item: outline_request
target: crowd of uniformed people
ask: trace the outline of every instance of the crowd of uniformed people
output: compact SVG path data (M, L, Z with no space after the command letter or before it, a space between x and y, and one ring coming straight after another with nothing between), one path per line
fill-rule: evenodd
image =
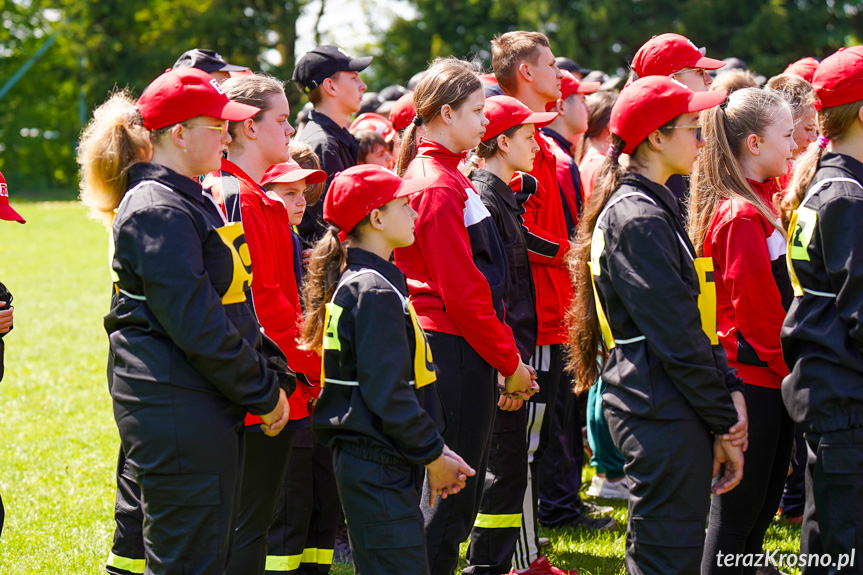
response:
M576 574L548 562L539 525L606 532L616 522L596 498L628 499L625 569L631 574L781 573L777 566L731 566L715 559L725 554L761 554L766 530L781 506L784 521L802 522L801 552L833 556L859 551L856 564L841 572L863 573L863 79L863 46L844 47L820 62L804 58L768 82L704 55L691 40L673 33L653 37L635 54L625 86L556 55L544 34L514 30L491 41L493 74L483 74L457 57L437 59L407 84L370 96L360 75L372 58L351 56L337 46L318 46L300 58L291 78L309 101L293 128L285 81L226 62L213 50L190 50L137 97L122 90L98 107L80 140L81 200L106 221L111 234L111 306L104 323L110 342L108 381L120 437L114 539L105 569L111 574L324 574L335 561L351 561L357 574L451 574L458 568L461 542L468 541L464 574ZM585 425L595 476L586 491L581 488ZM805 574L836 573L836 565L806 567Z

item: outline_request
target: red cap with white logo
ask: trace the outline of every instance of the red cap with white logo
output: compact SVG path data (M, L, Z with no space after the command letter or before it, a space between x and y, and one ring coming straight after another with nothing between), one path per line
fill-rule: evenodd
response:
M9 205L8 188L5 179L0 172L0 219L10 221L17 221L22 224L27 222Z
M137 101L135 106L141 115L145 127L149 130L156 130L182 122L198 116L209 116L224 120L241 121L250 118L260 112L259 108L231 101L222 89L217 80L207 73L195 68L188 67L165 72L151 83Z

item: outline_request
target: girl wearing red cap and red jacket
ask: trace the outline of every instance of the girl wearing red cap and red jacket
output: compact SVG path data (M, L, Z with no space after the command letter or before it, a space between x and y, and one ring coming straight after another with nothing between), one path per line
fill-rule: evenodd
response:
M315 247L304 293L305 307L304 344L323 354L322 391L315 410L313 426L316 436L333 450L333 464L350 537L356 573L429 574L419 502L423 467L427 469L425 502L431 506L439 493L445 498L461 490L473 470L446 447L432 417L421 405L431 403L422 396L434 393L435 370L428 343L407 294L404 275L390 261L393 249L412 244L415 214L406 197L427 188L434 182L420 177L403 181L393 173L375 164L346 169L334 178L324 202L323 217L332 226Z
M313 484L311 449L295 449L296 442L305 446L310 438L310 400L317 396L320 365L320 355L299 348L301 321L295 239L286 205L278 197L269 194L261 187L269 167L290 159L289 142L294 131L288 121L290 111L282 83L272 77L256 74L226 80L221 87L231 100L258 107L262 112L244 122L232 122L229 127L232 139L228 147L228 159L222 159L221 171L208 176L216 196L220 194L232 218L240 216L247 237L253 272L251 288L255 309L265 333L273 339L286 356L291 369L300 374L298 387L289 398L290 420L285 433L274 440L258 432L258 419L251 414L246 417L247 440L241 510L227 574L263 574L267 566L277 561L269 558L296 557L298 567L308 540L309 516L299 511L311 506L312 492L282 494L286 492L288 469L302 473L304 485ZM279 533L269 537L271 541L282 541L286 530L300 535L291 539L287 549L282 545L268 546L268 537L280 500L294 507L292 529L279 525ZM338 506L333 490L323 500L331 501L325 516L331 517L330 536L310 546L315 549L332 549ZM310 568L317 571L319 562L315 556ZM328 554L325 564L328 571L331 559ZM303 462L294 461L308 454ZM319 480L322 490L327 481Z
M690 236L699 256L712 258L717 306L717 332L728 356L728 362L742 378L749 420L749 444L745 456L746 474L737 489L713 498L701 573L744 573L742 565L723 565L717 558L727 554L761 553L764 535L780 503L789 463L795 428L782 402L780 384L789 371L782 358L779 335L792 295L785 259L786 238L773 198L781 192L776 180L786 172L795 148L792 109L778 93L750 88L735 91L722 106L706 110L701 117L707 142L692 177L689 216Z
M792 373L782 383L782 396L792 418L803 427L809 449L806 477L806 505L801 536L801 553L829 554L834 566L846 554L856 551L858 557L850 572L863 573L860 539L863 528L863 476L860 472L863 459L863 340L861 336L860 311L863 300L863 246L860 224L863 212L863 45L842 49L820 62L811 83L818 96L818 124L822 136L795 168L795 177L782 206L783 217L789 221L788 267L795 295L781 332L782 354ZM814 569L804 569L804 573L825 572Z
M688 174L702 147L697 114L724 101L725 92L696 93L667 77L647 77L623 88L611 114L612 145L581 223L572 267L577 295L569 314L573 366L580 392L598 380L597 352L603 359L602 377L607 386L602 398L612 438L626 459L625 470L630 489L626 560L627 572L636 575L692 574L700 571L705 522L709 506L712 477L725 462L725 475L712 487L715 494L732 489L742 479L742 445L747 439L740 381L728 366L725 353L715 336L715 299L711 260L697 257L680 220L677 200L662 183L672 174ZM629 168L624 170L617 161L622 152L630 156Z
M498 394L497 373L507 378L507 391L525 391L531 388L531 372L522 362L512 334L505 322L502 295L507 273L505 251L494 223L469 180L458 170L465 151L480 143L488 122L483 114L484 97L481 83L468 63L453 58L433 63L414 93L417 116L407 129L398 165L406 180L424 176L434 179L428 190L410 201L419 215L416 224L416 240L412 246L395 250L395 262L408 278L408 287L422 327L426 330L439 372L438 386L446 417L444 439L477 471L477 477L484 479ZM433 507L427 504L428 486L424 487L423 508L426 524L426 539L432 573L452 573L457 566L459 544L468 537L478 512L481 495L481 480L471 479L460 497L442 502ZM426 137L414 142L417 125L422 124Z
M276 435L287 422L287 398L267 360L257 350L261 337L259 326L246 301L246 290L251 278L242 227L230 223L200 185L197 177L218 167L222 149L230 141L224 120L240 121L259 112L258 108L229 101L211 76L193 67L162 74L135 103L124 93L117 94L100 107L82 137L78 155L82 168L82 200L112 221L114 293L111 310L105 320L113 362L109 381L121 443L141 490L147 572L157 574L182 573L223 574L229 553L239 497L244 435L239 431L246 411L262 415L266 433ZM126 570L144 567L133 562Z

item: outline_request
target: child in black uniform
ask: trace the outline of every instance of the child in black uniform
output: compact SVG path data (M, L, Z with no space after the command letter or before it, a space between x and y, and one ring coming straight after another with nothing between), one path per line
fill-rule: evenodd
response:
M459 491L474 472L460 457L448 450L431 416L420 405L437 398L421 398L436 377L428 344L408 298L404 275L388 261L394 248L412 244L415 212L408 204L407 196L429 186L427 179L417 178L404 183L393 173L377 165L362 165L342 171L334 180L325 198L324 219L332 226L315 247L304 294L306 316L302 340L307 347L321 351L323 358L322 389L313 417L313 429L320 440L333 449L334 470L350 536L356 572L366 574L429 573L422 516L419 504L424 465L428 471L431 504L439 493L444 498Z
M748 438L741 384L717 339L712 260L697 257L681 223L677 199L664 184L672 174L688 174L703 145L697 112L720 104L726 98L723 91L695 93L676 80L654 75L637 81L623 89L611 112L612 144L581 223L573 266L576 296L569 314L573 365L580 392L598 380L597 352L605 359L601 376L608 386L601 397L612 438L626 460L624 468L630 488L626 556L627 572L636 575L692 574L700 571L705 522L710 502L711 479L725 463L725 473L713 487L713 494L725 493L738 484L743 474L742 446ZM621 153L630 155L626 171L617 161Z
M801 570L805 575L840 572L863 573L863 456L863 339L860 324L860 312L863 296L860 223L863 210L863 45L841 49L818 64L811 84L818 96L818 126L822 136L795 168L795 175L782 207L784 219L790 219L788 257L789 269L795 296L780 333L783 356L792 373L782 381L782 398L792 418L803 428L808 448L806 475L806 499L800 546L802 554L828 554L837 571L825 565L808 565Z

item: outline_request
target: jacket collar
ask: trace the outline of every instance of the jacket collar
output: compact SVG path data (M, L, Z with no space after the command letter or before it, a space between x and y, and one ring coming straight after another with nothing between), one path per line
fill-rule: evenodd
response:
M776 178L770 178L765 182L760 182L747 178L747 181L755 193L774 211L774 215L776 215L774 205L774 198L776 194L781 192L781 188L780 188Z
M518 206L515 195L509 185L492 172L482 169L476 169L470 176L471 181L476 184L480 184L487 187L492 190L500 197L513 209L517 209Z
M822 157L819 163L819 168L826 167L831 167L839 169L849 174L849 176L855 179L863 185L863 163L847 155L825 152Z
M676 219L680 220L679 202L672 192L666 187L655 182L639 174L632 172L626 172L621 181L622 184L629 184L649 192L650 195L661 201L670 212L675 215Z
M132 188L136 183L147 180L154 180L198 201L203 201L203 190L198 180L193 180L174 171L160 164L148 163L137 163L132 166L129 171L128 182L128 188Z
M425 138L421 138L418 145L417 153L417 157L431 157L441 162L452 169L457 170L459 163L466 158L466 152L461 152L457 153L451 151L440 143Z
M398 267L391 263L370 252L360 248L348 248L348 252L347 265L373 269L381 274L402 292L402 295L408 295L405 277Z
M567 155L572 156L571 151L573 144L559 133L548 127L544 127L540 129L541 133L553 140Z
M270 197L264 189L257 183L241 168L226 158L222 158L220 170L228 173L234 176L244 184L246 190L251 192L265 204L269 205L273 205L277 203L281 204L281 202Z
M346 146L352 149L358 147L358 142L344 126L340 126L334 122L331 118L324 114L315 110L311 110L309 114L309 121L315 123L320 126L323 131L337 139Z

